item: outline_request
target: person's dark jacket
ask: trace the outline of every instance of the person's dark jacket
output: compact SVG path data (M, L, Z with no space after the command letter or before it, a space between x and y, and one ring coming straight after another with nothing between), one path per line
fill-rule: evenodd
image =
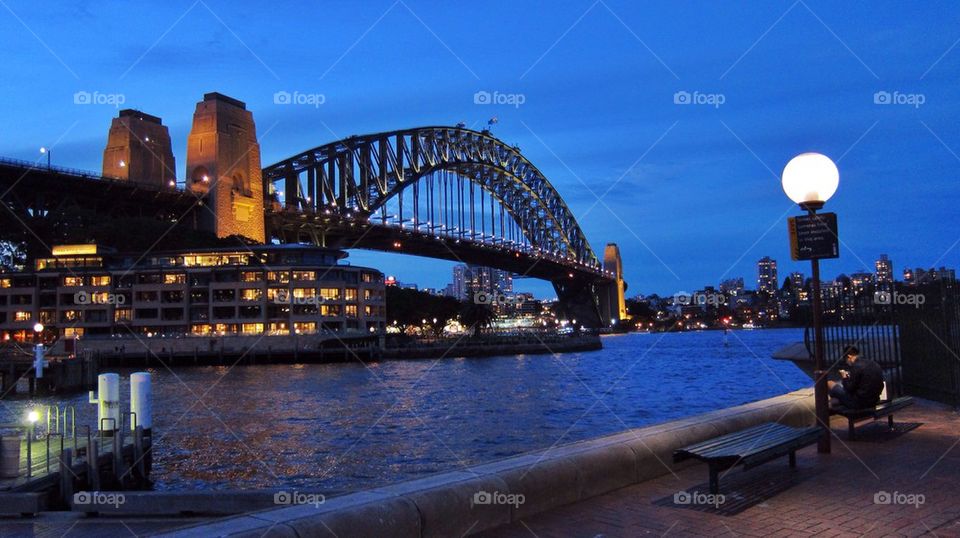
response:
M883 388L884 379L881 367L875 362L869 359L860 358L849 367L849 377L843 381L844 391L856 400L859 408L876 406Z

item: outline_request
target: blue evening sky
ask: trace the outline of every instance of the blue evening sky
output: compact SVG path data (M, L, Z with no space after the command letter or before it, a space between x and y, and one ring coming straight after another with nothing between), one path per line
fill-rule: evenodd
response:
M807 267L789 260L785 217L798 212L782 193L778 177L785 163L798 152L819 151L838 161L842 184L827 208L840 213L841 258L824 263L825 277L870 266L881 252L892 256L897 274L906 266L958 265L958 201L960 6L956 2L778 1L730 2L575 0L561 2L487 1L230 2L219 0L144 2L45 2L6 0L0 3L0 53L2 57L0 155L34 160L41 145L52 145L54 164L98 170L114 105L74 105L75 91L124 96L123 105L161 116L171 132L180 177L184 176L186 140L194 107L204 92L218 91L245 101L256 118L264 165L311 147L349 135L422 125L466 123L479 129L492 115L500 118L493 134L521 149L551 180L575 214L595 250L616 241L623 254L631 294L691 290L739 275L754 286L756 260L767 254L779 260L782 273ZM450 262L354 251L351 259L424 286L443 287L450 279ZM277 90L325 96L320 106L273 104ZM477 91L522 96L522 105L473 103ZM549 284L525 280L517 286L550 296ZM705 104L674 104L677 91Z

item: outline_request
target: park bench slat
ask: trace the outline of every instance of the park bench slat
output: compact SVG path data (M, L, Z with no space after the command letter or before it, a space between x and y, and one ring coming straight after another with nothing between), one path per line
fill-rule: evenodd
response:
M731 445L723 445L715 448L708 451L700 452L701 457L711 458L734 457L745 457L768 450L770 447L777 446L786 442L793 438L796 434L792 432L779 432L769 436L757 437Z
M719 489L719 471L741 465L748 469L784 455L790 455L790 467L796 467L796 450L815 443L823 433L820 427L795 428L775 423L765 423L754 427L720 436L694 445L675 450L672 456L675 463L691 458L695 458L708 463L710 474L710 493L717 493Z
M743 458L769 450L771 448L788 442L797 436L796 432L793 431L789 432L778 432L768 436L756 437L746 441L740 441L732 445L723 445L710 450L698 453L700 456L706 458Z
M894 422L893 417L894 413L914 404L914 399L909 396L904 396L880 403L873 407L858 409L852 409L844 407L835 407L831 409L831 415L840 415L848 419L848 438L853 441L855 437L855 423L869 418L876 420L886 416L888 419L889 428L893 428Z
M793 433L794 429L777 424L763 424L748 429L717 437L704 442L689 446L682 449L685 452L701 454L710 452L711 450L724 449L727 447L734 446L738 443L747 443L754 442L758 439L771 438L777 435Z
M777 431L781 429L779 424L769 423L771 424L763 424L728 434L719 436L684 448L683 451L693 452L705 450L716 446L723 445L738 439L748 439L757 437L766 433Z

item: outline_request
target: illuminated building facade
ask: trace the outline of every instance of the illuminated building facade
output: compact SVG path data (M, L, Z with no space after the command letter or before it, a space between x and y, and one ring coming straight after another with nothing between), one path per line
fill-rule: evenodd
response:
M887 290L891 289L894 281L893 276L893 267L892 262L886 254L881 254L879 258L875 263L875 279L877 288L883 290Z
M59 337L105 338L115 336L198 336L380 333L383 329L385 316L383 274L374 269L339 264L348 255L340 250L302 246L258 246L234 249L202 249L145 255L121 254L93 245L54 246L52 257L37 260L34 272L0 274L0 339L32 340L34 323L45 325L44 338Z
M757 262L758 277L757 284L757 290L772 295L778 290L777 265L777 261L768 257L764 257Z

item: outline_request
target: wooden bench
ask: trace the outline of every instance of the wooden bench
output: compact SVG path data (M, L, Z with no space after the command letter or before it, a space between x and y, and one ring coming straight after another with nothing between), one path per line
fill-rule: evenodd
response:
M858 409L852 409L841 406L831 407L831 415L841 415L848 419L848 440L855 440L855 424L868 419L877 420L885 416L888 418L889 427L893 430L894 424L894 413L907 407L914 404L914 400L910 395L889 400L879 402L876 406Z
M822 434L822 429L818 427L796 428L775 423L765 423L750 428L718 437L674 451L673 460L675 464L691 458L706 462L709 466L710 492L716 494L719 490L719 472L741 465L746 470L788 454L790 467L796 467L796 450L816 443Z

